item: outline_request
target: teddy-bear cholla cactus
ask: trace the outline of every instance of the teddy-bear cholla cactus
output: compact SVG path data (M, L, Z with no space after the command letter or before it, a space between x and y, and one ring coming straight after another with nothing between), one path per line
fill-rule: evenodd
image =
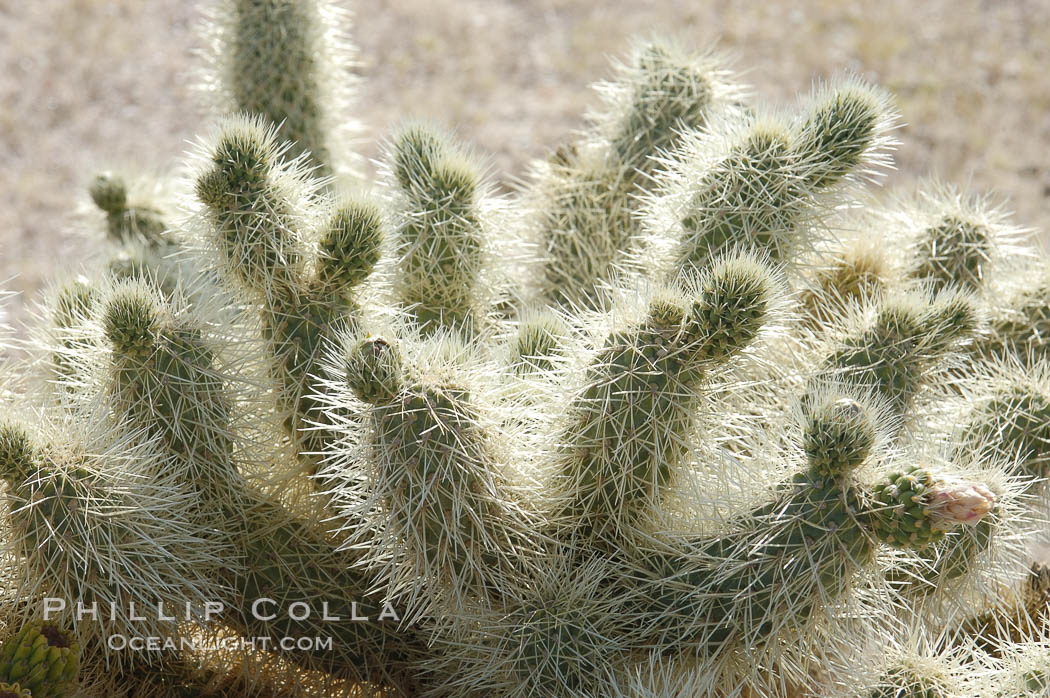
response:
M414 121L389 140L379 196L344 197L325 175L340 171L332 67L344 58L330 2L233 0L218 8L210 89L226 97L223 117L202 144L179 209L132 200L122 179L103 175L90 190L120 251L94 275L57 287L50 301L40 382L16 381L7 388L21 407L0 431L0 465L7 492L2 598L25 597L23 606L0 617L15 643L32 631L42 596L122 602L139 599L222 601L229 611L221 622L137 623L122 610L103 628L63 615L84 648L86 695L392 695L610 696L967 695L973 674L998 676L995 690L1037 681L1043 598L1007 607L995 590L1022 583L1009 564L1025 506L1038 521L1045 456L1045 372L1036 353L1047 311L1038 290L1013 299L1003 278L1014 236L996 212L945 191L881 217L919 261L831 238L827 221L848 214L856 186L881 168L895 116L884 94L853 77L821 86L795 115L745 106L730 76L711 59L659 41L642 45L603 89L604 105L577 140L537 167L530 188L514 201L496 199L474 157L441 130ZM146 631L183 637L332 637L329 649L226 652L218 665L191 651L159 656L106 649L106 633ZM988 608L963 625L931 602L960 582ZM343 621L291 617L287 606L308 599ZM539 246L532 261L512 256L505 229ZM283 615L265 621L251 613L252 600L275 599Z

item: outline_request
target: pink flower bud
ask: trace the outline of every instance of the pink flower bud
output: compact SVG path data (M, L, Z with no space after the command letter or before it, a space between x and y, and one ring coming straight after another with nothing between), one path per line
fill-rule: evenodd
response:
M925 511L939 528L949 528L956 524L975 525L994 508L996 496L982 483L951 479L944 479L936 482L932 487Z

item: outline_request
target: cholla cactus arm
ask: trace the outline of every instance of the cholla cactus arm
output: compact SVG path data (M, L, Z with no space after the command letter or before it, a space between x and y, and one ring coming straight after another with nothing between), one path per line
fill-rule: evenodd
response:
M531 196L536 199L531 214L540 233L545 256L542 296L548 303L592 307L601 306L599 285L611 279L616 261L633 246L641 230L634 213L639 208L637 198L653 188L652 175L661 164L659 157L679 144L683 131L703 127L713 106L737 99L739 90L731 86L725 73L711 56L690 54L670 43L655 41L640 46L629 64L619 67L616 80L599 86L607 104L592 117L593 126L575 143L561 147L547 162L537 165Z
M394 182L398 190L395 205L395 250L397 273L394 282L396 297L415 318L421 329L432 332L442 327L456 327L468 332L473 330L485 309L481 304L481 290L477 284L484 260L484 234L480 207L485 188L479 166L447 136L424 124L411 124L395 135L388 158Z
M224 260L226 276L260 308L263 335L273 355L272 373L278 383L277 398L287 429L308 472L314 472L330 435L323 424L315 428L321 417L313 396L318 390L312 377L320 373L319 363L322 351L343 327L357 322L354 290L374 270L383 236L381 213L367 200L351 200L334 207L321 225L319 251L311 274L304 236L314 226L319 205L314 182L296 164L281 163L275 132L250 119L230 119L224 123L209 164L196 180L196 194L207 209L207 235Z
M113 245L107 245L106 273L115 278L139 279L154 285L168 296L176 295L187 280L183 244L178 231L167 223L171 215L163 201L162 193L154 183L153 191L144 191L144 181L135 182L130 190L122 177L109 173L104 173L95 177L88 189L94 202L106 215L107 238Z
M996 608L966 619L954 639L958 642L972 641L975 645L990 654L999 655L1014 645L1032 641L1050 642L1050 567L1043 563L1034 563L1027 578L1023 581L1019 593Z
M570 424L559 442L566 444L557 458L563 510L555 517L572 531L564 534L589 540L618 539L655 509L685 455L697 401L696 391L709 368L724 362L750 344L766 321L775 290L770 270L749 256L733 257L709 270L694 298L673 291L650 300L647 316L638 327L610 335L588 370L587 382L570 407Z
M281 163L281 156L286 146L280 145L275 131L256 118L229 118L221 124L216 145L209 153L210 162L195 180L195 192L198 199L205 205L216 247L222 257L225 272L251 292L269 298L291 293L297 286L303 272L304 252L300 238L308 224L301 198L310 196L311 182L301 170Z
M50 349L52 370L55 381L68 392L83 382L85 369L82 359L85 350L93 343L91 338L86 336L83 328L89 319L97 299L97 290L88 282L81 279L74 279L63 284L54 291L54 297L50 306L50 316L51 324L49 341L52 345Z
M574 145L560 147L547 161L535 167L541 173L532 193L539 201L536 214L545 256L541 294L546 303L564 306L599 307L602 295L598 285L611 274L611 264L623 250L633 225L629 201L621 200L615 194L626 186L622 181L624 174L619 168L610 165L601 154Z
M906 412L923 381L924 372L947 355L957 341L968 336L976 328L977 318L975 305L967 296L946 291L932 300L916 295L903 295L882 298L874 322L867 328L847 338L827 361L827 368L844 378L878 391L900 415Z
M900 221L910 237L907 253L908 275L938 290L952 286L976 293L991 289L993 282L1017 271L1017 262L1030 262L1034 251L1021 243L1025 231L1009 225L1003 207L984 197L965 195L952 186L934 180L924 182L914 195L901 201L889 218L890 222Z
M104 336L112 348L107 395L115 412L151 438L158 439L175 459L173 465L182 471L179 478L211 500L237 494L244 481L233 462L234 439L230 429L230 407L224 391L223 377L211 367L214 355L204 342L200 331L187 326L178 327L168 318L162 300L145 284L125 283L114 288L103 301L102 322Z
M888 545L920 549L944 537L945 531L958 524L976 525L994 509L995 496L989 489L979 483L940 478L921 466L911 466L901 471L891 473L876 487L872 503L873 509L869 515L868 523L877 537Z
M379 260L384 231L381 211L373 202L362 199L349 201L336 208L323 230L320 242L317 275L318 283L331 299L349 299L354 290L371 274Z
M222 592L217 580L222 548L212 543L194 515L193 497L162 473L145 478L140 470L156 456L149 447L123 438L108 445L78 441L82 438L54 430L50 443L37 442L19 425L7 422L0 427L0 478L7 483L11 538L5 542L22 563L18 593L33 604L46 596L113 610L92 620L75 617L70 606L61 613L61 619L71 625L80 639L103 644L108 633L180 635L175 625L152 616L133 620L128 600L162 602L170 610L188 602L201 604ZM123 653L116 653L118 664L129 660ZM29 613L34 616L42 609L30 608Z
M457 617L473 599L501 601L517 585L508 579L530 556L532 534L522 511L511 503L507 483L494 453L494 441L466 389L447 381L421 381L403 366L399 348L378 337L362 339L347 353L346 378L357 397L369 404L364 458L371 490L366 508L380 512L375 524L377 533L365 526L359 532L373 552L393 559L375 563L387 566L384 582L393 594L405 590L405 601L414 615L445 609Z
M681 221L684 236L678 255L677 267L702 269L712 258L739 244L768 254L775 260L781 259L787 250L800 204L788 129L776 121L752 123L740 143L734 145L729 155L705 175L688 205L688 212Z
M675 543L675 550L655 553L647 558L654 580L651 587L638 590L645 600L638 602L654 623L640 633L640 641L667 652L681 647L683 641L712 658L737 645L750 648L768 647L779 634L802 634L824 611L847 595L858 572L872 565L879 540L901 546L924 546L929 537L910 535L928 520L937 532L962 522L972 523L991 510L991 495L978 484L941 480L922 470L919 478L929 485L923 491L877 486L874 492L854 479L853 471L866 461L876 441L871 408L846 395L829 392L805 404L802 448L809 466L778 487L771 502L728 523L726 536ZM970 500L968 487L978 494Z
M732 119L717 131L692 136L678 155L679 161L669 172L669 183L680 182L687 190L676 213L680 239L675 264L679 270L701 269L721 253L738 246L764 253L776 261L787 261L805 241L808 220L818 215L821 200L839 181L870 163L878 163L893 117L884 94L858 81L850 81L822 90L813 100L801 124L794 125L784 118L754 114L741 122Z
M1037 363L1045 355L1050 335L1050 279L1041 271L1037 279L1026 282L1024 286L1015 291L1002 305L993 310L988 334L976 344L975 351L979 357L989 360L1016 358L1031 364Z
M311 474L317 471L321 457L336 437L321 410L323 401L318 399L319 387L316 381L324 351L335 342L342 331L356 332L359 311L355 291L375 267L383 234L383 226L378 208L372 203L362 200L348 202L336 208L323 229L316 274L307 284L305 291L285 299L276 299L264 316L263 336L270 342L276 365L277 378L281 384L280 405L286 412L285 429L294 437L300 459Z
M112 174L104 173L94 179L90 187L90 195L97 206L106 214L108 235L111 240L122 243L129 242L140 242L154 247L167 244L168 240L165 234L168 228L159 209L150 206L129 204L127 187L123 179Z
M1050 474L1050 393L1039 375L1018 373L1008 378L989 400L974 409L969 426L963 436L961 448L979 448L988 452L987 457L992 458L997 456L1012 464L1007 473L1025 478L1031 483L1032 489L1045 490L1045 480Z
M279 129L279 137L290 144L288 155L294 158L308 153L309 165L322 178L339 173L353 164L342 150L343 142L357 126L345 116L356 79L350 72L354 60L354 49L345 32L350 19L339 3L332 0L233 0L229 2L213 3L205 30L211 40L206 88L216 97L214 107L222 114L240 112L258 115Z
M394 630L398 620L376 621L383 609L365 574L347 568L354 560L319 532L315 522L297 517L277 503L251 489L237 467L223 377L212 368L213 355L198 332L166 322L160 302L145 286L127 286L116 290L104 304L103 325L114 352L111 388L117 410L130 421L132 427L161 442L178 469L175 473L197 496L197 517L232 551L223 578L234 594L228 605L237 611L240 628L250 637L314 637L326 633L339 638L329 652L306 653L307 664L364 680L398 672L415 639L409 631L399 636ZM300 621L285 615L267 622L251 611L256 600L270 598L283 606L308 599L328 602L330 613L343 621L327 624L314 616ZM370 617L367 623L350 621L354 615ZM302 653L291 652L288 657L302 659Z
M862 168L872 168L885 163L885 156L881 151L887 144L886 135L895 117L888 94L858 79L852 78L820 87L812 97L795 138L793 149L800 159L801 171L808 184L819 190L829 187Z
M726 77L710 56L689 54L680 47L665 41L653 41L643 45L636 51L631 65L620 67L617 81L600 86L608 104L608 111L593 117L599 130L608 132L609 149L616 161L625 168L624 175L629 182L638 183L653 172L660 162L655 156L672 150L683 132L703 125L715 100L730 99L732 88L722 83Z

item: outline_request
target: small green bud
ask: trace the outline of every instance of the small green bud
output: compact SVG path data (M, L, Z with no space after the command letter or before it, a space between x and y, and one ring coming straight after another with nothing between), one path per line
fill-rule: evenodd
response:
M404 375L401 355L399 350L381 337L369 337L359 341L348 353L345 362L346 379L350 387L361 400L373 404L389 403L401 392Z
M113 346L114 350L126 356L141 358L149 355L153 350L157 333L160 328L161 305L159 300L146 286L139 284L130 284L116 291L107 301L103 310L103 331L106 338Z
M955 284L966 290L979 290L985 282L986 267L989 263L992 244L991 234L986 226L954 215L946 215L938 224L923 231L918 252L919 264L914 273L915 278L927 280L939 289Z
M981 483L937 477L921 466L911 466L903 471L890 474L885 481L876 488L872 524L875 535L889 545L919 549L944 537L944 531L957 525L975 526L994 510L996 496Z
M380 257L380 249L383 237L383 223L382 214L378 207L370 203L356 202L339 208L328 225L320 242L318 274L323 284L330 288L343 290L359 285L372 272Z
M96 205L107 214L107 226L110 239L120 242L126 242L132 240L141 241L154 245L162 243L167 227L161 211L149 205L130 205L128 201L128 192L124 180L109 173L104 173L97 176L90 185L89 192Z
M744 256L731 259L717 265L703 281L700 297L693 303L687 331L699 344L698 353L701 358L720 361L746 347L757 335L765 321L772 294L770 273L766 267L752 258Z
M118 214L127 208L127 188L123 179L109 173L103 173L95 177L89 188L89 192L94 202L100 209L109 214Z
M677 330L681 328L686 318L686 310L677 299L666 297L657 297L650 301L646 322L646 326L660 331L665 330Z
M231 200L229 179L221 169L215 168L206 171L197 177L194 187L194 191L199 201L211 208L217 210L224 210L228 208Z
M873 520L875 534L885 543L892 546L919 549L930 543L943 538L944 530L934 525L934 520L926 515L925 507L931 498L934 482L933 474L919 466L912 466L902 471L889 474L885 482L878 486L875 493L876 510Z
M564 353L564 343L569 334L569 329L561 319L552 314L542 314L525 321L521 324L512 350L511 365L521 373L533 370L549 370L554 366L550 358Z
M826 187L838 181L858 166L878 135L881 123L887 120L886 98L872 87L858 82L848 83L829 92L814 105L801 128L795 144L796 150L808 165L806 178L813 186Z
M20 426L10 423L1 423L0 428L0 478L13 485L19 483L27 478L34 468L35 450L32 442L27 432Z
M862 404L848 397L838 397L808 407L805 422L803 445L811 468L826 476L837 477L861 465L871 451L876 439L875 427L870 415Z

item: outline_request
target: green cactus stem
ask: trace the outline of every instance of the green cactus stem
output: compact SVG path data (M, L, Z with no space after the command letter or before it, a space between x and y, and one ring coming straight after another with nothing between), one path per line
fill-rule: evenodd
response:
M879 541L895 546L922 547L945 528L978 520L989 511L995 499L982 485L938 478L919 468L911 469L910 479L892 473L872 488L855 481L851 473L866 460L874 443L872 410L851 397L832 394L805 409L803 447L809 467L775 489L771 502L729 523L725 537L676 542L652 552L642 562L652 582L639 588L638 615L652 620L651 626L637 629L638 641L665 651L679 651L685 643L710 656L725 651L729 645L758 648L781 632L804 629L823 608L848 594L857 572L872 565Z
M426 125L414 124L405 127L394 136L389 159L393 177L400 190L396 205L395 252L398 274L395 284L398 299L415 318L422 329L432 332L442 326L472 331L485 309L481 306L477 285L484 260L484 234L481 205L484 189L480 167L447 136Z
M692 299L673 294L651 300L647 316L637 327L610 335L589 368L587 384L570 406L570 424L560 442L567 445L558 457L562 510L554 516L572 531L571 536L592 540L622 536L656 508L685 454L685 436L693 423L698 397L696 391L709 368L725 362L752 342L766 320L773 299L774 287L770 271L750 257L744 256L731 259L711 270Z
M463 610L468 598L499 599L506 591L511 577L535 545L530 541L523 512L512 504L506 480L493 451L494 437L483 424L469 391L456 384L423 382L411 377L401 363L399 350L380 337L363 338L349 352L346 371L349 384L358 397L370 403L366 460L372 497L383 514L376 525L387 549L404 551L394 557L387 573L390 588L409 588L408 603L424 611L423 596L444 596L446 607Z
M670 43L655 41L640 46L628 64L619 67L615 81L598 86L605 98L604 108L592 117L592 127L581 135L579 141L559 148L548 161L538 166L532 193L538 200L535 222L539 229L546 254L542 292L547 303L571 306L598 307L602 296L599 285L613 278L615 263L634 247L641 231L635 213L642 197L654 188L654 174L662 165L662 159L681 142L683 132L704 127L715 105L733 100L738 92L725 81L725 73L710 56L691 54Z
M916 296L885 297L880 301L874 321L865 329L847 338L827 361L827 368L841 379L853 381L877 392L886 399L898 414L905 413L924 381L924 374L950 353L959 340L967 338L976 328L976 307L967 296L944 292L931 300Z
M97 206L106 214L108 238L118 243L138 242L153 247L166 245L170 242L165 235L168 228L159 209L150 206L129 204L127 187L123 179L110 173L104 173L97 176L90 185L89 193Z
M199 332L164 320L155 299L142 288L119 289L106 305L107 336L114 350L112 394L114 407L148 438L159 440L178 466L181 480L198 495L198 515L220 542L231 547L231 562L225 571L224 584L233 591L226 604L236 613L236 627L249 637L316 637L323 633L336 638L332 648L315 652L288 652L288 658L308 666L363 680L390 680L413 650L414 635L396 631L404 609L383 620L383 599L371 593L368 576L350 568L354 556L344 553L307 518L295 515L277 502L251 488L238 468L223 375L213 367L214 357ZM280 608L308 599L328 603L329 614L342 622L324 623L316 614L300 621L287 614L268 621L253 614L253 602L272 598ZM353 622L354 616L370 618L369 622Z
M753 116L741 123L730 122L724 129L724 154L713 162L693 151L711 147L709 138L698 138L693 150L685 149L677 166L677 176L686 181L689 194L680 214L681 238L676 256L676 268L682 272L704 269L711 261L732 248L742 248L768 255L775 262L787 261L805 242L808 220L819 214L820 198L846 177L861 170L866 164L880 161L880 152L893 117L884 94L855 80L822 90L812 101L798 125L778 117Z

